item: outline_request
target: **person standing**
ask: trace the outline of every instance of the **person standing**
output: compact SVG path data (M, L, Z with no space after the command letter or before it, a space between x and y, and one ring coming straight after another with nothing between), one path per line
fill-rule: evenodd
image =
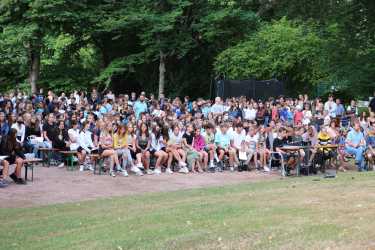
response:
M146 112L147 112L147 104L145 100L145 96L141 94L138 100L135 102L133 107L137 121L140 117L140 114Z
M324 105L324 110L327 111L331 119L335 119L336 117L337 104L335 103L333 99L333 95L330 95L327 102Z

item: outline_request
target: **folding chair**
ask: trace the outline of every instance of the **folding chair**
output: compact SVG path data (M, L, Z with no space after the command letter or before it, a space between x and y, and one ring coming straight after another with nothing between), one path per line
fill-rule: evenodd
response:
M282 154L279 152L270 152L269 168L272 169L272 163L273 161L277 161L280 162L281 168L281 174L282 176L286 176L286 171L284 162L284 158ZM278 156L279 156L279 158L275 157Z

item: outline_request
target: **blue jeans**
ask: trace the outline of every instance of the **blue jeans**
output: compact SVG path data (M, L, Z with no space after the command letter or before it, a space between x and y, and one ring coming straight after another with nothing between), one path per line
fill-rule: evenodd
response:
M347 152L349 154L355 155L355 161L358 166L358 170L363 170L365 166L363 165L365 165L363 153L365 149L362 147L355 148L353 147L348 146L345 148L345 152Z

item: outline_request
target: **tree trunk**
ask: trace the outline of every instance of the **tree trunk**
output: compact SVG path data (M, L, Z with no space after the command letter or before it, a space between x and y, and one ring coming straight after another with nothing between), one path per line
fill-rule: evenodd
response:
M39 44L37 45L35 45L31 44L29 53L30 59L29 79L29 82L31 86L31 90L33 94L37 93L37 83L39 79L40 65L40 51L41 49Z
M162 52L164 51L160 50L160 54L159 71L159 87L158 91L159 99L161 95L164 94L165 82L165 78L166 68L165 63L166 55Z

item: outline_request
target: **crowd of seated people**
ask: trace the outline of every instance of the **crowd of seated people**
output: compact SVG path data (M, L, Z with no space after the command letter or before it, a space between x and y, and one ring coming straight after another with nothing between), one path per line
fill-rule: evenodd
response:
M0 164L0 187L6 187L12 179L16 184L26 184L21 175L26 153L41 157L41 148L69 151L76 151L76 160L80 171L93 171L93 154L106 159L109 176L129 176L129 171L138 176L146 174L166 174L229 170L233 171L242 164L267 173L273 165L282 159L285 163L287 173L293 172L298 164L305 165L314 172L329 159L335 158L341 170L346 171L342 163L352 156L359 171L368 170L374 168L375 144L375 97L370 103L368 112L359 114L355 99L346 106L332 95L324 102L319 98L311 99L306 95L300 95L296 98L276 97L265 101L249 99L245 97L209 100L199 99L191 102L190 97L169 99L161 95L158 100L152 94L147 98L145 93L115 96L111 91L101 94L95 88L89 93L75 91L68 95L51 91L44 94L42 89L37 95L27 96L20 92L16 93L0 94L0 156L2 156ZM64 166L64 158L58 154L53 154L60 168ZM302 146L296 151L291 152L285 149L286 145ZM323 145L338 145L337 148L323 148ZM11 168L16 170L10 174Z

